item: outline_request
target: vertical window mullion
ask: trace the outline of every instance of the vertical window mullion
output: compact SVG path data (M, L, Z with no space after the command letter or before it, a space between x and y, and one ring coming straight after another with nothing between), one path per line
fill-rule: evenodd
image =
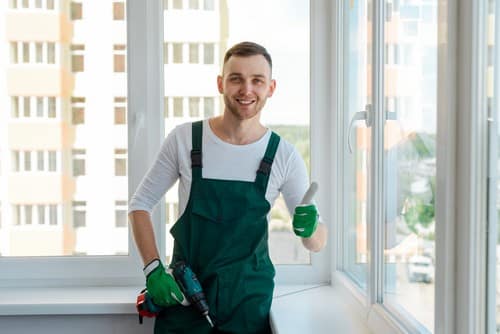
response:
M370 304L383 303L383 267L384 263L383 254L384 205L385 201L384 178L384 125L385 121L384 106L384 21L385 0L375 0L372 2L373 10L373 20L372 39L373 43L372 52L372 109L370 112L373 120L372 127L372 133L371 166L369 178L368 195L368 248L369 254L368 296Z
M164 95L163 70L163 18L162 3L158 1L145 2L141 0L130 0L126 2L127 24L127 78L129 95L127 99L128 152L129 170L128 184L129 194L133 193L154 160L156 153L159 149L164 135L164 123L162 114L154 111L163 110ZM165 235L164 216L165 209L164 204L160 204L153 214L152 218L155 231L155 235L161 236ZM131 233L129 233L129 248L132 258L139 258ZM165 258L165 238L158 238L158 244L161 258ZM148 82L148 87L139 83ZM173 60L172 56L167 58ZM147 40L143 36L148 36Z

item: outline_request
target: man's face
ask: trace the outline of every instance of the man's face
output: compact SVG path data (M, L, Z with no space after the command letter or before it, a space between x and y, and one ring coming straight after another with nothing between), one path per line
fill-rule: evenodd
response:
M263 55L255 55L246 57L234 56L230 57L224 66L222 76L218 76L217 80L219 92L224 95L225 108L234 116L240 120L250 119L258 115L264 106L268 97L271 97L276 86L275 80L271 80L271 70L270 66Z

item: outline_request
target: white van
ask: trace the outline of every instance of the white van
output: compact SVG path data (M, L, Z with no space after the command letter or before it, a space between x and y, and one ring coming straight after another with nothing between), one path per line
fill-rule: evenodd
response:
M408 280L411 282L420 282L431 283L434 279L434 274L435 270L432 259L430 257L426 256L415 255L410 258L407 263L408 269Z

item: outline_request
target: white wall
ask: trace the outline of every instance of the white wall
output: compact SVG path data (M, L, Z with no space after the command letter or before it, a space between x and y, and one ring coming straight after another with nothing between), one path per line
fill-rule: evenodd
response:
M58 316L51 315L47 316L0 316L0 333L17 334L85 334L89 333L96 334L125 334L132 333L136 334L145 333L149 334L153 333L153 319L145 319L142 325L139 324L137 315L64 315Z

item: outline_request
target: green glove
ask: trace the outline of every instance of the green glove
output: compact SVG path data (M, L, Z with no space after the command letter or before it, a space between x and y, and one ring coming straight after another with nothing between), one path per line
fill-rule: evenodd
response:
M160 260L156 259L145 267L144 271L146 273L146 284L147 290L155 304L159 306L166 307L183 303L184 297L179 287L174 278L170 273L166 272L164 267ZM150 271L147 270L152 266L156 267Z
M294 233L298 236L306 238L311 236L317 228L319 217L316 206L313 203L308 205L300 205L296 207L293 217L293 225Z

